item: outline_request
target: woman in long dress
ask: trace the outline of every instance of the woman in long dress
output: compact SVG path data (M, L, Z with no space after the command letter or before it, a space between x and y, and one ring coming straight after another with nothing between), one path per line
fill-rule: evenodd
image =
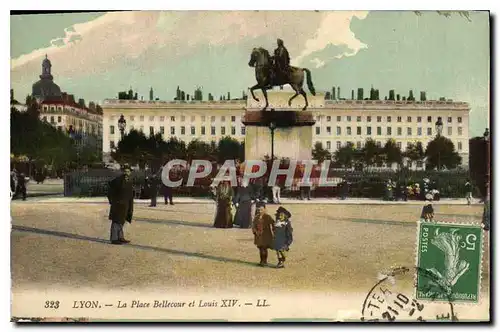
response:
M236 211L234 219L234 225L237 225L241 228L250 228L252 219L252 205L254 201L253 193L251 189L248 185L247 180L243 180L240 187L238 188L235 196L233 202L236 208Z
M231 207L233 195L233 191L231 187L228 182L221 182L218 186L216 191L216 195L217 209L214 224L214 228L233 228L232 220L233 222Z

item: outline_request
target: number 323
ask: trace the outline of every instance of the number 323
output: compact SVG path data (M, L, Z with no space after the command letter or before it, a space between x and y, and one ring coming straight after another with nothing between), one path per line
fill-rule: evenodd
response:
M58 301L46 301L45 304L45 308L49 308L54 309L60 308L59 307L60 302Z

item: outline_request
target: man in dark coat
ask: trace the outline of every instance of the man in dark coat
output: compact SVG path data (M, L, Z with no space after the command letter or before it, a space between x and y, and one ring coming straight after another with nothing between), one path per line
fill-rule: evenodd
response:
M111 220L110 240L112 244L118 245L131 242L124 238L123 227L126 220L131 224L133 213L133 204L134 194L133 185L131 177L131 168L126 164L123 168L123 174L115 178L109 182L108 199L110 206L109 220Z
M151 202L150 207L156 207L157 203L158 187L160 183L159 178L157 174L153 174L150 179L150 188ZM170 199L171 201L171 196Z
M25 174L21 172L21 173L18 174L17 183L16 193L21 194L24 202L26 199L27 194L26 183L26 178Z
M174 205L173 200L173 191L172 187L162 184L162 186L164 197L164 201L165 205L169 204L170 202L170 205ZM181 179L181 177L177 170L171 170L170 173L170 180L174 182Z
M287 50L284 45L283 40L277 38L277 43L278 47L274 51L274 55L275 67L276 77L279 82L283 81L289 71L290 58Z

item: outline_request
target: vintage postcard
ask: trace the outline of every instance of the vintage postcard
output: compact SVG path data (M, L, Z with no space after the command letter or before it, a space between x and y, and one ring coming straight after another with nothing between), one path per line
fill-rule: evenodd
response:
M10 167L12 322L431 322L490 322L490 271L490 12L478 11L199 11L144 11L37 13L11 12Z

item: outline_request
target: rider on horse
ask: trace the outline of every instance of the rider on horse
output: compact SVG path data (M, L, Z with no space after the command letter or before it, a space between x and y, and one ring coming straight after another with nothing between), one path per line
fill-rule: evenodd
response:
M275 78L277 82L282 82L287 76L289 72L290 59L289 54L287 50L284 45L283 40L277 38L277 43L278 47L274 51L274 68Z

